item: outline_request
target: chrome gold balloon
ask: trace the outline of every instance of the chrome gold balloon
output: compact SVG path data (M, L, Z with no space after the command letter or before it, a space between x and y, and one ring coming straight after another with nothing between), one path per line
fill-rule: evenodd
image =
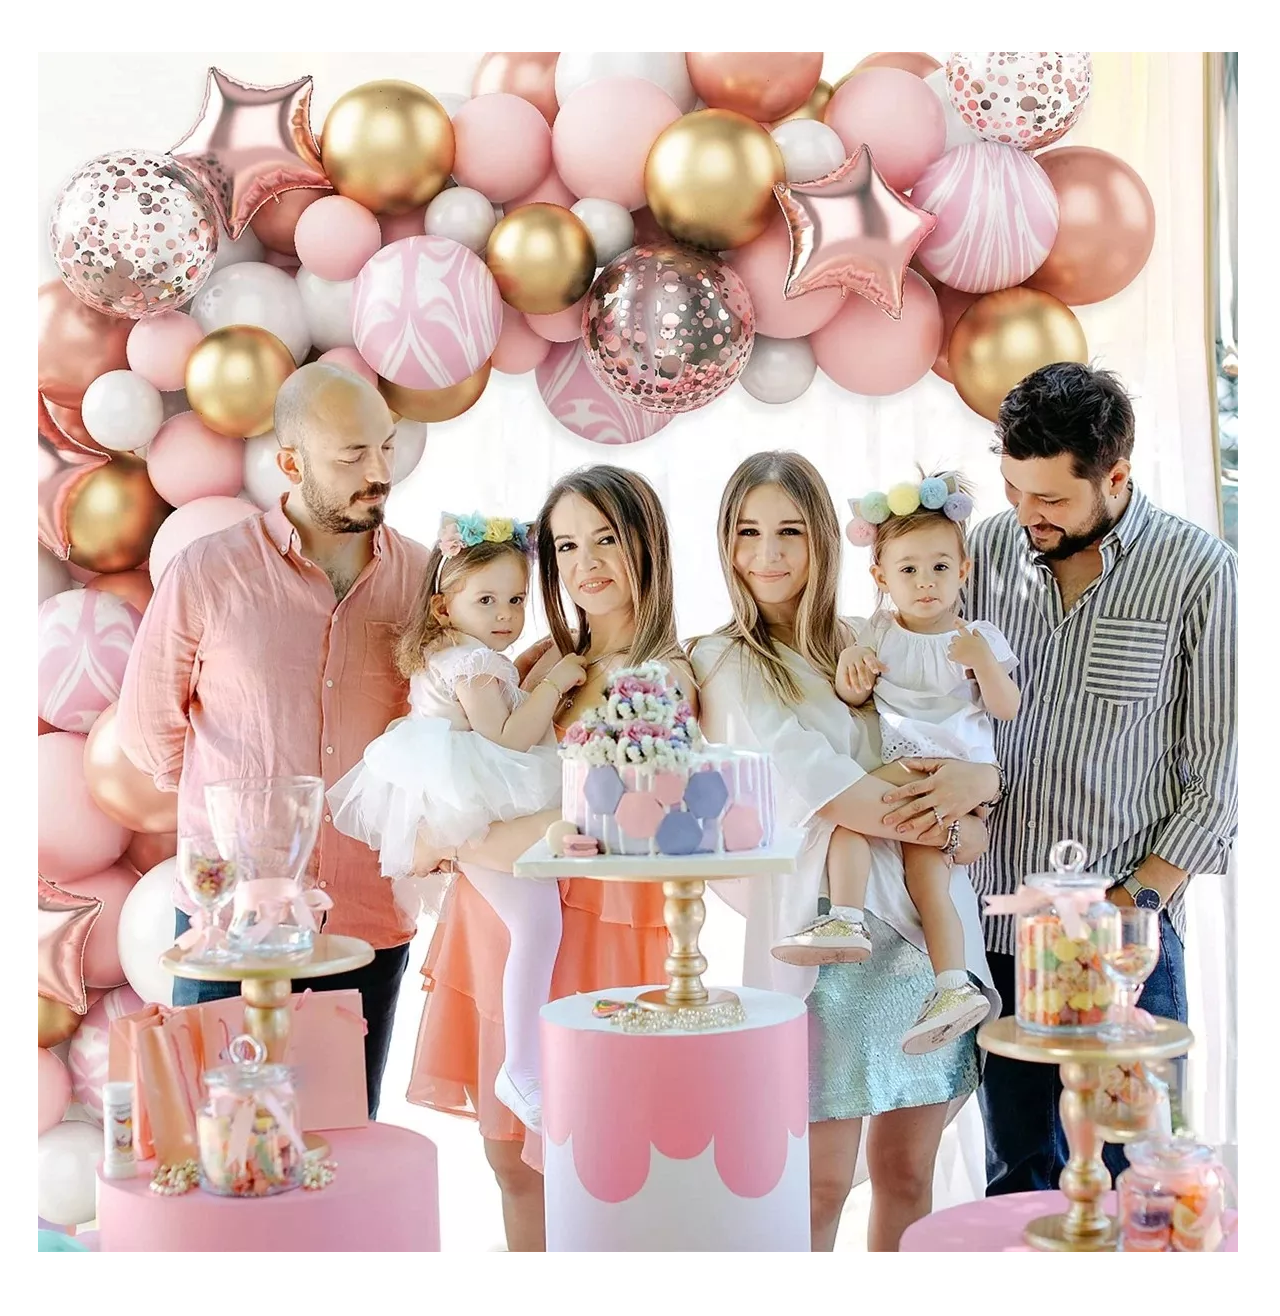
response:
M489 238L485 259L505 303L526 314L551 314L571 307L587 293L596 272L596 252L589 232L578 217L562 206L539 202L517 207L497 222Z
M68 498L66 513L67 536L70 544L70 560L80 568L97 572L116 572L136 569L147 560L155 534L171 509L153 488L143 459L121 453L76 483Z
M414 390L401 387L379 377L379 388L384 400L393 413L411 420L427 423L436 423L450 420L464 413L478 401L489 381L492 363L487 362L472 375L458 384L437 390Z
M212 431L230 437L253 438L272 429L275 397L281 385L295 369L294 357L282 341L263 328L246 325L229 325L211 332L197 345L188 360L184 385L191 408Z

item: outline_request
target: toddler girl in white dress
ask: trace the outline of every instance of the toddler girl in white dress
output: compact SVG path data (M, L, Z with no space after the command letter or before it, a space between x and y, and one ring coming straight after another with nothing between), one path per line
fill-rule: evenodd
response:
M973 503L957 474L930 477L918 486L897 486L890 495L870 494L855 504L850 539L872 548L872 575L881 594L882 605L840 659L835 692L853 709L873 695L880 721L884 764L919 757L955 758L975 762L995 762L992 715L1008 721L1017 714L1021 694L1009 674L1017 662L1005 637L986 621L963 622L958 615L959 594L972 566L966 551L964 525ZM906 843L903 853L907 889L918 911L937 983L903 1040L903 1050L914 1055L935 1049L979 1024L991 1007L966 970L962 922L949 895L951 861L947 851ZM827 860L831 911L772 948L776 958L799 963L859 961L871 954L862 910L869 873L869 855L864 838L838 828ZM883 607L885 593L894 607Z
M484 836L490 825L558 806L561 792L561 769L551 718L566 694L585 680L584 660L574 654L561 659L534 692L522 693L514 664L502 654L523 632L529 576L529 526L508 519L446 516L414 612L397 648L398 666L409 679L411 712L368 745L361 762L327 792L334 826L379 851L383 876L396 880L411 876L419 837L432 852L449 852ZM562 930L558 884L469 869L467 876L508 928L511 942L502 984L506 1055L494 1086L497 1097L531 1129L541 1127L538 1010L546 1002Z

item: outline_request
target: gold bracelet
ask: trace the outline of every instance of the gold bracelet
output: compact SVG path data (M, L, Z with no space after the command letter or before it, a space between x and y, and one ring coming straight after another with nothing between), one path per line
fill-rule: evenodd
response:
M550 675L544 677L540 684L546 684L551 686L556 693L558 700L562 700L565 696L565 692L558 687L550 678Z

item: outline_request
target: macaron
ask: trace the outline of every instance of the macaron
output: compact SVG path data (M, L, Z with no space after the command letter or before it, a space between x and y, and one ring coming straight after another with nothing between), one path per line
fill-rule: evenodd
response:
M599 844L596 838L588 836L575 835L565 839L563 853L566 858L583 858L596 856L599 852Z
M564 843L570 837L577 836L578 832L573 823L562 819L551 824L545 835L546 842L553 856L558 857L564 857L565 853Z

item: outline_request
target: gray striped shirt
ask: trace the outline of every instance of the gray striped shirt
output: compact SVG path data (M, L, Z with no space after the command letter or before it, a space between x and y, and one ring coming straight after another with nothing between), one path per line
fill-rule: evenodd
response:
M1012 509L978 525L972 536L973 572L964 596L964 615L993 623L1004 633L1021 665L1014 671L1023 695L1017 719L995 722L996 754L1006 776L1007 795L990 816L990 851L970 870L978 894L1011 893L1026 875L1049 870L1049 852L1058 839L1075 839L1087 848L1090 871L1122 878L1151 853L1192 874L1225 874L1237 819L1236 632L1236 556L1226 544L1193 524L1157 508L1135 487L1125 514L1101 543L1102 573L1064 618L1060 593L1050 568L1035 555ZM985 919L989 951L1013 954L1013 917ZM1186 934L1182 889L1168 907L1179 934Z

